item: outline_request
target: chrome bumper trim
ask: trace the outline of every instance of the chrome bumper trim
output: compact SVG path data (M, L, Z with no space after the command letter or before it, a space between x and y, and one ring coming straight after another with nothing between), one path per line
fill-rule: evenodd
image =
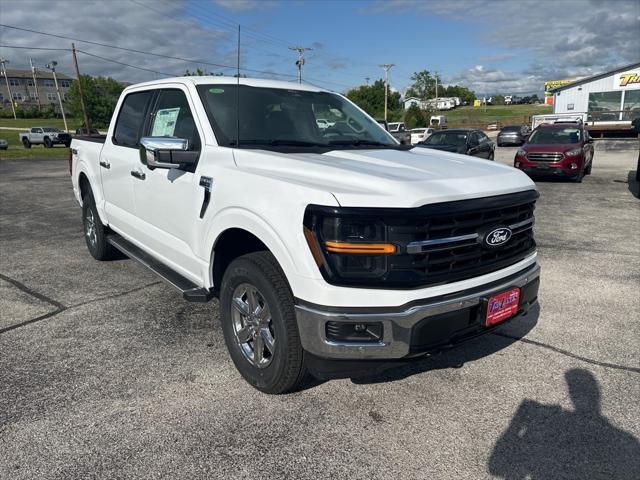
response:
M427 317L476 306L486 297L512 287L523 287L541 275L538 263L525 270L518 276L502 283L472 294L465 294L445 300L430 303L427 298L424 304L412 306L402 311L359 313L335 312L296 304L296 315L302 345L305 350L319 357L337 359L390 359L406 357L410 352L412 327ZM355 323L382 322L384 330L382 340L377 343L341 343L327 340L325 323L329 321L351 322Z

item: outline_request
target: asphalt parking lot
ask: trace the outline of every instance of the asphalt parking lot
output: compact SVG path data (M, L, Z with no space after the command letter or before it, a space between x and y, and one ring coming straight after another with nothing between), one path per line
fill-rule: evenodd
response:
M536 231L542 275L539 308L523 319L464 346L369 378L310 383L303 391L278 397L261 394L243 381L226 354L216 303L193 305L132 260L96 263L88 254L82 234L80 211L73 198L65 160L0 161L0 479L59 478L230 478L483 479L640 479L640 203L631 182L638 154L637 141L597 141L593 173L580 184L540 180ZM497 160L510 164L516 148L498 148Z

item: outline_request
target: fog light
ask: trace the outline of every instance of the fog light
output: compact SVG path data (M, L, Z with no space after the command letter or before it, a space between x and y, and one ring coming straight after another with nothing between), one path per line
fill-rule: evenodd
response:
M521 163L517 161L516 163L515 161L515 168L520 168L521 164Z
M570 163L570 165L569 166L571 170L574 170L578 168L578 165L575 163Z
M354 343L380 343L383 337L383 326L381 322L354 323L330 321L326 323L326 336L327 340L336 342L345 343L353 342Z

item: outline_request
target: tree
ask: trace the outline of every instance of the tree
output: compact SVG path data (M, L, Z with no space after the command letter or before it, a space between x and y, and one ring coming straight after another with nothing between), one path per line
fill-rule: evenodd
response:
M428 120L426 117L426 112L422 110L413 102L405 112L404 121L406 128L410 129L428 126Z
M93 77L89 75L81 75L80 78L88 118L91 128L103 128L108 126L120 95L125 86L112 78L108 77ZM82 106L79 91L78 80L74 80L71 85L66 100L66 105L74 117L83 118Z
M410 86L405 94L405 98L414 97L425 100L431 98L435 98L435 94L436 76L432 75L427 69L420 72L415 72L411 77L413 84ZM441 78L437 77L439 85ZM437 96L443 96L439 91Z
M448 97L459 97L462 101L466 101L468 105L472 105L474 100L477 98L474 92L465 87L460 86L456 85L451 85L444 88L441 96Z
M185 72L184 76L223 76L223 73L207 72L199 68L195 69L197 70L191 71L188 68Z
M498 95L496 95L492 97L492 105L504 105L505 103L505 101L504 96Z
M384 118L384 93L385 85L383 79L378 79L371 85L364 85L349 91L346 96L353 102L369 114L375 118ZM390 120L402 117L402 109L401 96L399 92L394 92L390 90L388 98L388 118Z

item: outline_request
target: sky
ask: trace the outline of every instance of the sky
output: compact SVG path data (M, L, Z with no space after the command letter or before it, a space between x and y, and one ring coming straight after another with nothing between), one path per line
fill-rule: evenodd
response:
M542 94L544 81L579 78L640 61L640 0L373 0L369 1L241 0L0 0L0 28L0 56L9 60L8 68L28 68L30 56L38 67L57 59L59 71L74 76L69 50L39 50L35 48L69 49L72 40L15 29L7 26L75 38L81 72L132 83L175 75L199 68L217 73L234 74L237 60L237 29L241 25L240 65L244 75L296 81L296 53L288 47L306 47L303 80L340 93L383 77L382 64L394 64L389 73L390 87L403 93L411 83L411 73L423 70L438 71L443 83L467 86L479 95L507 95Z

